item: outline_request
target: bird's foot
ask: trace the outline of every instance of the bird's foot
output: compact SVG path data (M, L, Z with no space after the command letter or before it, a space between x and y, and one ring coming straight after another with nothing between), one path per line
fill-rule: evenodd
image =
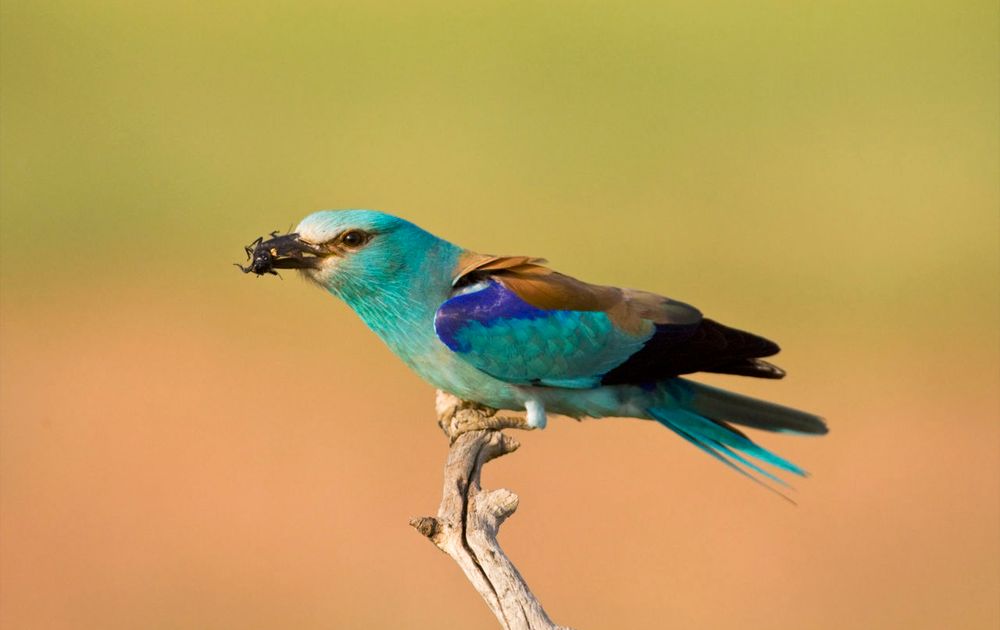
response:
M463 400L451 394L446 393L439 390L437 394L436 407L438 418L438 424L449 438L452 443L461 435L471 431L513 429L531 430L536 428L529 423L527 418L523 417L507 415L498 415L498 410L476 403Z

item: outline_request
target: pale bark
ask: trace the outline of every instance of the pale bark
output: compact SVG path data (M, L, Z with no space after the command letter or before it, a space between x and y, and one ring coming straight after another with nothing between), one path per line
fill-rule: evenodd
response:
M439 423L452 442L445 467L443 497L436 517L424 517L413 519L410 524L455 561L506 630L551 630L561 628L552 622L514 565L502 550L496 539L500 525L517 509L518 497L506 489L487 491L480 487L481 468L490 460L512 452L519 446L517 441L500 431L505 428L529 428L523 418L499 416L492 410L468 403L439 392L438 401Z

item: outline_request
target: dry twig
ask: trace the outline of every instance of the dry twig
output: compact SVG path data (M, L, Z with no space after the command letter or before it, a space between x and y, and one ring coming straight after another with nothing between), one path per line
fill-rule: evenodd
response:
M494 410L463 402L452 396L438 392L439 423L452 442L444 472L443 497L436 517L422 517L411 520L411 525L456 561L504 628L508 630L555 630L561 628L552 622L514 565L500 547L496 539L500 525L517 509L518 497L506 489L484 491L480 484L481 468L490 460L512 452L519 446L517 441L500 431L505 428L529 428L522 418L495 415Z

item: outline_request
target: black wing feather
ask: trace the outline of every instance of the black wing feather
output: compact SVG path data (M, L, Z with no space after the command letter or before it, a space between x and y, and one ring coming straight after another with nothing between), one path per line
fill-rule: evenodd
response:
M698 371L734 374L765 378L781 378L785 374L779 367L758 359L779 353L780 349L776 343L754 334L725 326L710 319L702 319L697 326L677 326L669 325L657 326L657 331L641 350L633 355L629 359L606 374L602 379L602 384L643 384Z

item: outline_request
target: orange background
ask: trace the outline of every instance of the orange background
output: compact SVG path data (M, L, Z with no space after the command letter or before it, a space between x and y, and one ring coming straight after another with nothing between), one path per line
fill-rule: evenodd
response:
M789 377L780 383L711 376L707 381L822 413L833 431L820 439L754 434L764 444L809 469L794 508L738 477L657 425L633 420L553 421L547 431L520 435L522 450L487 467L485 485L514 489L522 503L500 540L556 622L583 628L996 628L1000 622L1000 398L998 11L994 2L764 3L521 3L299 3L284 7L236 3L34 2L6 0L2 3L0 167L0 625L6 628L494 628L496 623L455 565L406 525L437 508L446 444L432 417L433 391L405 369L344 306L295 277L252 279L231 267L251 239L323 207L373 207L401 214L441 235L479 251L546 256L558 268L591 281L646 288L696 304L713 318L778 339Z

